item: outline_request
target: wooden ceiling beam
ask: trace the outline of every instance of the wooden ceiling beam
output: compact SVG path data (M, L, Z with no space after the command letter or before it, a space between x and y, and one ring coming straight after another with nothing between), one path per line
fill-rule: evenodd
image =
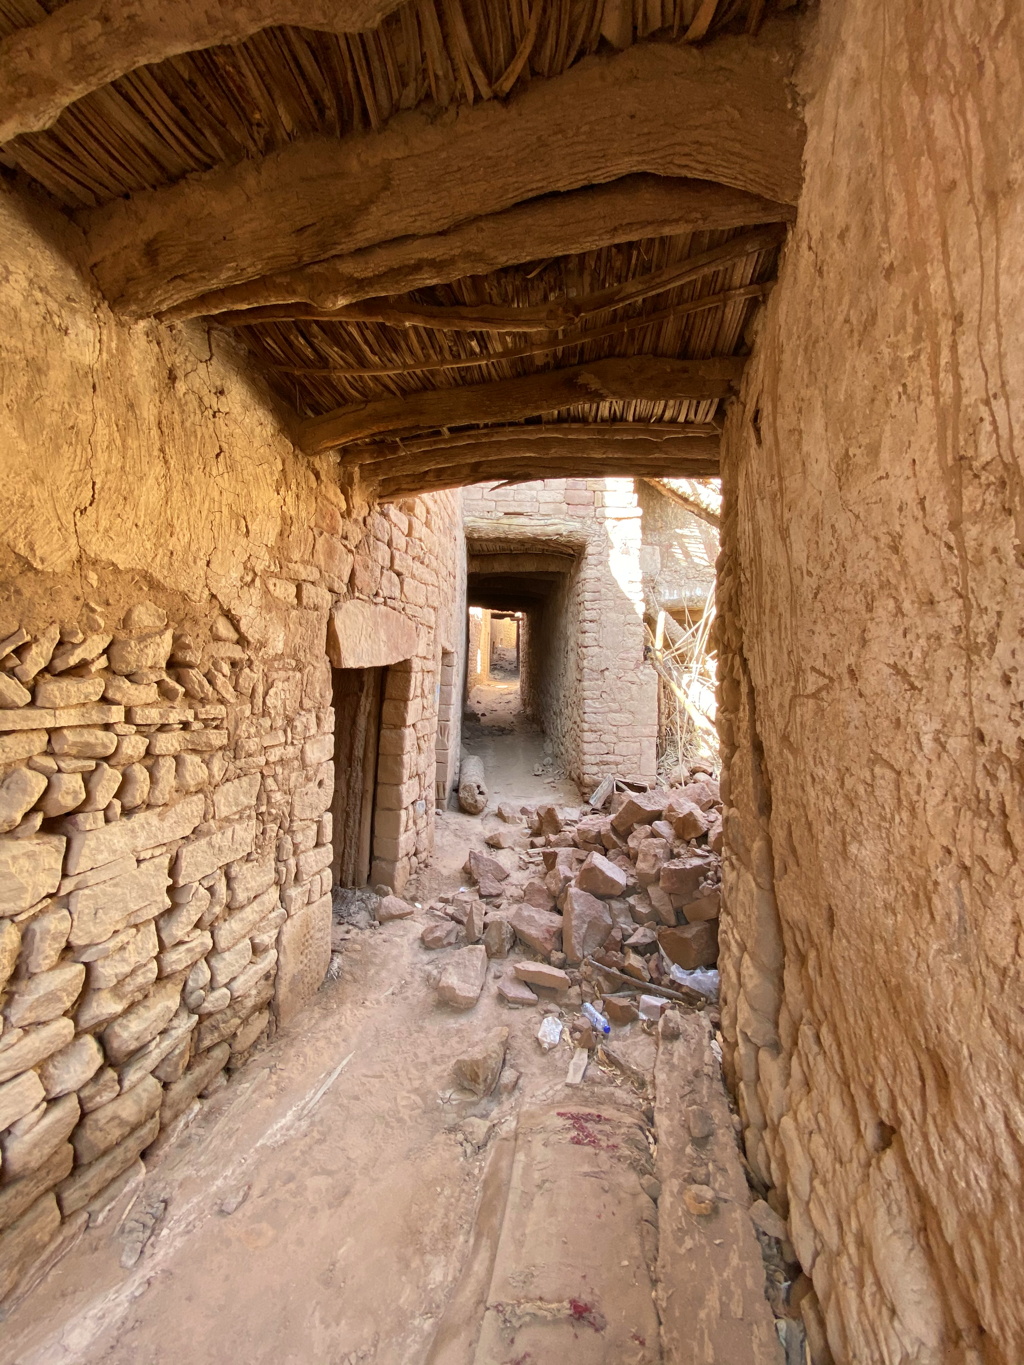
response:
M469 305L427 305L400 298L368 300L329 311L306 305L275 305L217 315L218 324L231 327L270 322L316 321L385 323L397 327L416 327L457 332L552 333L599 313L638 303L672 290L744 258L777 247L785 237L785 224L768 224L742 234L701 253L582 297L560 299L533 306L483 304Z
M473 274L484 274L526 262L591 251L638 239L793 221L793 207L725 186L703 181L637 174L601 186L544 196L422 238L403 238L197 296L159 315L167 321L221 313L244 323L247 310L299 303L328 312L368 299L398 295Z
M87 234L92 272L109 302L136 317L165 310L201 293L403 236L422 237L545 194L573 190L639 172L712 180L783 203L796 203L801 181L803 126L791 102L789 83L799 25L783 19L766 26L760 36L726 35L699 49L682 43L640 43L619 54L587 58L559 76L534 81L505 104L489 99L440 119L421 110L398 115L379 133L302 139L261 157L191 176L165 188L143 191L76 215Z
M580 477L661 477L668 476L705 477L719 473L717 462L706 458L695 458L684 464L678 458L670 464L663 460L643 459L637 456L622 455L602 462L598 468L590 458L554 462L536 458L499 464L492 461L482 461L441 466L391 475L384 473L368 478L368 482L377 483L377 495L381 500L499 480L508 484L551 478Z
M580 404L642 400L654 402L715 399L728 396L740 379L745 361L743 357L726 357L703 360L680 360L643 356L603 359L589 364L541 372L517 378L417 392L407 395L351 404L301 423L296 444L309 455L378 436L516 421Z
M15 31L0 42L0 88L3 92L3 108L0 114L0 142L51 127L70 104L133 70L187 52L241 42L271 25L293 25L335 33L355 33L376 28L384 17L398 7L402 0L70 0L38 22Z
M474 445L485 439L491 447L503 442L518 443L540 440L592 442L598 436L604 441L623 439L645 439L655 442L720 435L720 427L715 423L637 422L565 422L501 426L452 432L435 436L348 445L341 458L342 464L374 463L385 458L410 454L445 452L464 445Z
M480 432L475 443L436 451L432 455L416 454L390 455L359 461L359 469L364 478L390 477L451 467L492 465L500 469L522 465L524 461L538 468L555 467L560 465L587 466L595 476L602 475L607 464L628 461L657 465L674 476L690 477L694 465L708 466L712 472L717 472L720 448L719 436L680 436L657 441L648 438L603 436L599 430L587 440L568 444L554 438L524 437L518 442L495 444L489 441L487 431Z

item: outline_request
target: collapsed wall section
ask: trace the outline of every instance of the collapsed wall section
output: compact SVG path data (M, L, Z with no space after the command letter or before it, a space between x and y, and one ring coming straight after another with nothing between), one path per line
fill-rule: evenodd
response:
M63 1222L77 1225L159 1136L190 1120L195 1100L243 1062L262 1037L296 1015L322 981L329 954L333 713L326 626L335 606L355 599L396 612L414 628L408 657L390 678L381 735L388 761L378 870L399 885L429 852L436 766L435 737L442 651L453 674L461 644L459 496L442 494L376 509L338 485L332 462L297 457L268 398L248 381L230 351L199 327L126 326L111 315L72 264L76 240L11 197L0 198L4 261L0 313L7 354L0 417L0 527L0 1299Z
M803 1301L817 1360L835 1361L1008 1365L1024 1358L1020 1191L1024 1104L1020 1051L1022 866L1020 858L1021 460L1012 435L1024 418L1024 359L1014 343L1024 324L1024 206L1017 130L1023 125L1024 13L1017 7L944 3L924 9L873 3L825 8L808 72L806 175L800 213L724 438L725 519L720 587L720 700L726 840L722 962L727 1062L738 1090L750 1167L774 1192L815 1293Z

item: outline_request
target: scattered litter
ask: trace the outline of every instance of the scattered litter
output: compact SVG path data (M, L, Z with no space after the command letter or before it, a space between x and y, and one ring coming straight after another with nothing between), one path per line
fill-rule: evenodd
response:
M609 1020L589 1002L585 1002L582 1006L582 1012L594 1027L602 1034L606 1036L611 1033L611 1026Z
M563 1031L563 1026L560 1020L552 1015L546 1015L543 1020L538 1030L537 1039L544 1051L550 1051L560 1043Z
M672 981L696 991L713 1003L717 1002L719 993L720 975L717 969L699 968L687 971L673 962L669 968L669 976Z
M566 1084L575 1086L581 1083L584 1077L590 1057L590 1051L585 1048L576 1048L569 1066L566 1078Z

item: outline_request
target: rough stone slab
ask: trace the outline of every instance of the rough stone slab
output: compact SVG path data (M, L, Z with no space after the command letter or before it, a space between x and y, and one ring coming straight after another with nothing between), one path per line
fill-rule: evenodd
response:
M509 922L516 935L529 947L545 956L561 948L563 924L561 916L548 911L521 904L516 909Z
M188 843L179 850L174 863L172 878L175 885L196 882L228 863L243 857L255 848L256 824L254 817L236 823L214 833Z
M78 1121L80 1113L79 1101L75 1095L68 1095L48 1104L42 1117L26 1132L8 1134L3 1141L3 1167L5 1179L14 1179L25 1175L34 1170L51 1155L56 1148L67 1140Z
M332 847L328 844L308 850L297 857L297 880L302 881L307 881L318 872L323 870L330 866L332 855Z
M113 1021L104 1029L102 1037L104 1049L109 1060L115 1064L129 1057L164 1028L177 1010L181 998L182 981L172 978L158 984L144 999Z
M639 1115L588 1100L521 1112L517 1127L514 1159L488 1287L478 1300L475 1348L446 1357L483 1365L513 1361L585 1365L660 1365L659 1327L652 1294L655 1247L654 1207L641 1185L641 1163L648 1147ZM429 1365L447 1365L445 1353L428 1355ZM737 1365L727 1357L708 1357L716 1365Z
M279 1023L286 1024L292 1021L312 998L324 980L330 962L331 946L331 898L328 894L294 914L282 926L279 937L279 955L275 999L275 1010Z
M484 1035L472 1048L456 1059L453 1065L453 1077L457 1085L482 1098L490 1094L498 1080L504 1061L509 1034L508 1028L496 1028Z
M279 905L279 889L274 885L254 900L214 926L213 937L218 952L227 951L254 930L255 926L274 911Z
M0 1187L0 1230L8 1228L42 1196L53 1189L56 1184L70 1173L74 1160L74 1151L69 1143L64 1142L59 1145L35 1170Z
M141 965L113 987L88 991L77 1011L76 1019L79 1029L93 1028L114 1018L139 1000L158 975L157 963L152 960Z
M663 865L660 875L659 884L662 890L675 898L693 899L699 885L713 865L712 861L707 855L694 853L671 860Z
M623 870L600 853L591 852L577 873L577 883L580 889L594 896L615 897L623 895L629 883L629 878Z
M105 725L124 722L124 707L115 705L93 704L71 707L51 708L27 707L16 710L0 709L0 731L18 731Z
M43 1083L47 1098L54 1098L78 1089L92 1077L103 1063L103 1053L93 1035L83 1034L44 1062L40 1069L40 1077Z
M160 1126L160 1115L153 1115L145 1124L96 1161L78 1168L56 1188L61 1210L66 1218L90 1202L137 1159L139 1155L157 1136Z
M327 635L327 652L333 666L337 668L369 668L389 665L416 657L419 652L419 631L415 623L403 613L388 607L356 599L350 599L336 607L329 617Z
M213 795L215 818L224 819L254 808L258 794L261 779L260 774L254 773L222 784L215 791Z
M580 963L585 957L601 948L612 931L613 923L611 913L605 902L576 887L570 887L566 892L563 915L563 949L570 963Z
M135 854L188 836L203 819L204 799L203 795L195 795L170 806L154 808L138 815L131 815L92 831L75 832L69 835L66 868L69 875L85 871L129 854Z
M228 870L229 897L228 902L231 907L236 909L246 905L256 897L274 885L276 881L276 864L273 856L237 864Z
M658 931L659 945L672 962L688 971L700 967L711 967L716 965L718 958L718 920L710 920L673 928L664 928Z
M703 1365L711 1361L740 1365L783 1365L783 1356L765 1293L764 1265L748 1210L751 1198L741 1165L719 1063L711 1048L712 1028L704 1014L672 1014L678 1020L679 1037L670 1038L662 1022L656 1066L657 1176L661 1184L658 1298L666 1359L677 1365ZM683 1194L693 1184L710 1186L717 1197L717 1211L704 1217L690 1212ZM693 1139L686 1112L697 1107L711 1116L709 1137Z
M60 882L66 843L65 837L47 834L38 834L27 838L0 836L0 917L18 914L56 891Z
M537 986L556 991L568 990L572 984L567 972L546 963L521 962L514 965L514 972L516 977L532 986Z
M59 1228L61 1218L56 1199L52 1193L46 1193L22 1217L0 1236L0 1299L5 1298L16 1286L22 1276L42 1253Z
M135 912L151 905L160 907L167 906L168 858L163 856L148 860L113 878L72 892L67 903L73 920L68 940L74 947L102 943L123 928Z

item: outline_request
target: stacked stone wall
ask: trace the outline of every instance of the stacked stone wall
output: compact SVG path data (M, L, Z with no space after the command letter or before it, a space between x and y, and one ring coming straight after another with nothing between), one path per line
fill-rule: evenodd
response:
M477 486L464 492L464 512L482 532L522 544L524 552L544 543L562 543L577 552L577 562L568 574L560 575L545 603L529 611L523 663L523 694L551 740L556 759L584 789L593 789L607 772L650 782L656 774L657 714L657 677L643 657L642 513L632 479L555 479L509 487Z
M75 1226L138 1168L140 1154L188 1124L197 1105L277 1027L293 1019L323 980L329 953L334 718L326 639L331 610L353 597L393 609L416 626L416 647L389 671L383 714L374 875L399 887L431 849L442 650L458 670L463 613L459 497L449 493L372 508L356 487L340 488L334 462L297 456L268 397L249 383L232 353L197 327L128 326L112 318L73 264L77 244L65 228L8 199L0 201L5 267L0 312L8 353L0 416L0 579L0 1299L62 1224Z
M1015 340L1024 325L1024 196L1018 133L1024 122L1024 12L1017 6L945 2L924 9L872 1L823 8L817 49L805 73L808 137L801 209L724 440L719 713L724 756L725 846L722 952L724 1052L739 1098L750 1167L783 1215L814 1292L801 1291L816 1362L1014 1365L1024 1358L1020 1193L1024 1092L1020 1062L1021 918L1021 457L1013 436L1024 420L1024 362Z

